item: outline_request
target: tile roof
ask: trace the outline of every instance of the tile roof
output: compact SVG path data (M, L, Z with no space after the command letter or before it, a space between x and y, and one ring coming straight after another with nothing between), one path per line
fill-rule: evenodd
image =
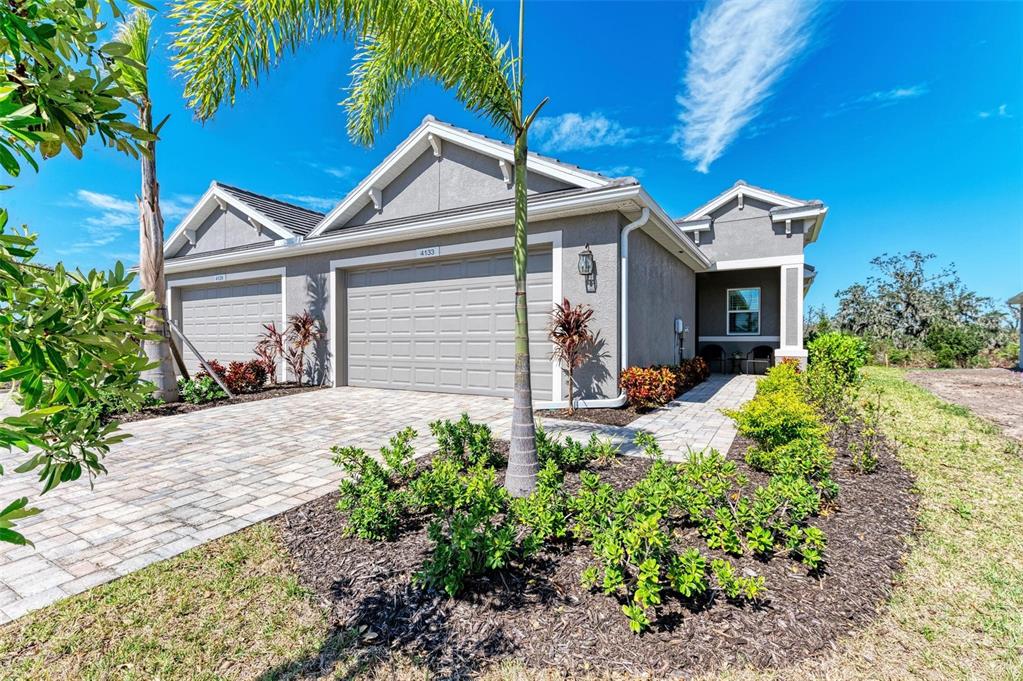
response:
M217 186L223 190L282 227L300 236L307 236L322 219L324 214L319 212L219 182L215 182Z

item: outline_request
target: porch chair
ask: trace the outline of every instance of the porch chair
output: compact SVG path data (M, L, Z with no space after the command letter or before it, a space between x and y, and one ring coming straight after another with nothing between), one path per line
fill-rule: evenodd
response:
M766 373L767 369L774 364L774 349L769 346L756 346L746 356L744 373L751 374ZM763 371L756 370L762 365Z
M707 362L709 368L714 371L714 362L718 362L718 373L725 373L725 365L726 357L724 349L719 345L712 344L702 346L699 352L699 356Z

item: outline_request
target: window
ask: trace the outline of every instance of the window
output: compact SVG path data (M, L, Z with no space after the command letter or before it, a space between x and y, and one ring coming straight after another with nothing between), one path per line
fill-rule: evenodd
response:
M760 302L761 288L727 289L727 335L760 335Z

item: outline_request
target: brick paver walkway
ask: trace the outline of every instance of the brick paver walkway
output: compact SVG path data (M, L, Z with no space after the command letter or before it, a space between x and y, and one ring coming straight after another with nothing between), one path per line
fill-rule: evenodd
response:
M34 475L0 476L0 503L25 495L45 512L20 523L18 528L35 542L35 548L0 544L0 623L270 517L335 489L340 473L330 462L329 447L336 444L356 445L375 452L396 430L411 425L420 432L417 451L426 454L433 446L427 423L438 418L456 418L465 410L475 420L489 423L499 437L508 437L512 401L506 399L356 388L339 388L223 407L124 425L133 437L114 448L104 461L110 473L97 479L92 490L84 480L63 485L40 498ZM584 437L597 430L623 444L624 453L632 453L629 443L640 428L657 434L670 457L682 457L689 448L715 447L726 451L735 433L728 420L716 410L736 406L751 396L756 382L750 377L715 377L670 405L644 416L626 428L607 428L571 422L548 422L547 429Z
M729 449L736 433L734 422L719 411L737 407L754 397L757 377L749 375L715 375L667 405L642 416L625 427L604 426L564 421L548 421L545 426L576 438L587 438L594 432L620 442L622 454L639 454L632 442L636 433L645 431L655 434L668 460L684 460L690 450L701 451L711 447L725 453Z

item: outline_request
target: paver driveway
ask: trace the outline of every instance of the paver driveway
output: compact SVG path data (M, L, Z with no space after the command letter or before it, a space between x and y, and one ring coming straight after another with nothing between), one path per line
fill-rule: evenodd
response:
M375 452L396 430L411 425L420 432L417 450L425 454L434 447L427 423L438 418L456 418L463 412L491 426L498 437L508 437L512 405L510 399L357 388L337 388L165 417L124 425L133 437L114 448L104 461L111 473L98 478L93 489L83 481L63 485L40 498L34 476L18 475L0 477L0 502L27 495L44 513L20 523L19 529L36 543L35 549L0 544L0 623L265 519L333 490L339 482L339 471L330 463L329 448L334 444L356 445ZM626 444L640 428L657 434L669 456L681 456L689 446L728 448L735 432L718 408L733 407L751 397L756 384L751 377L715 377L667 407L647 415L625 428L608 428L568 422L547 422L547 429L585 437L595 430Z

